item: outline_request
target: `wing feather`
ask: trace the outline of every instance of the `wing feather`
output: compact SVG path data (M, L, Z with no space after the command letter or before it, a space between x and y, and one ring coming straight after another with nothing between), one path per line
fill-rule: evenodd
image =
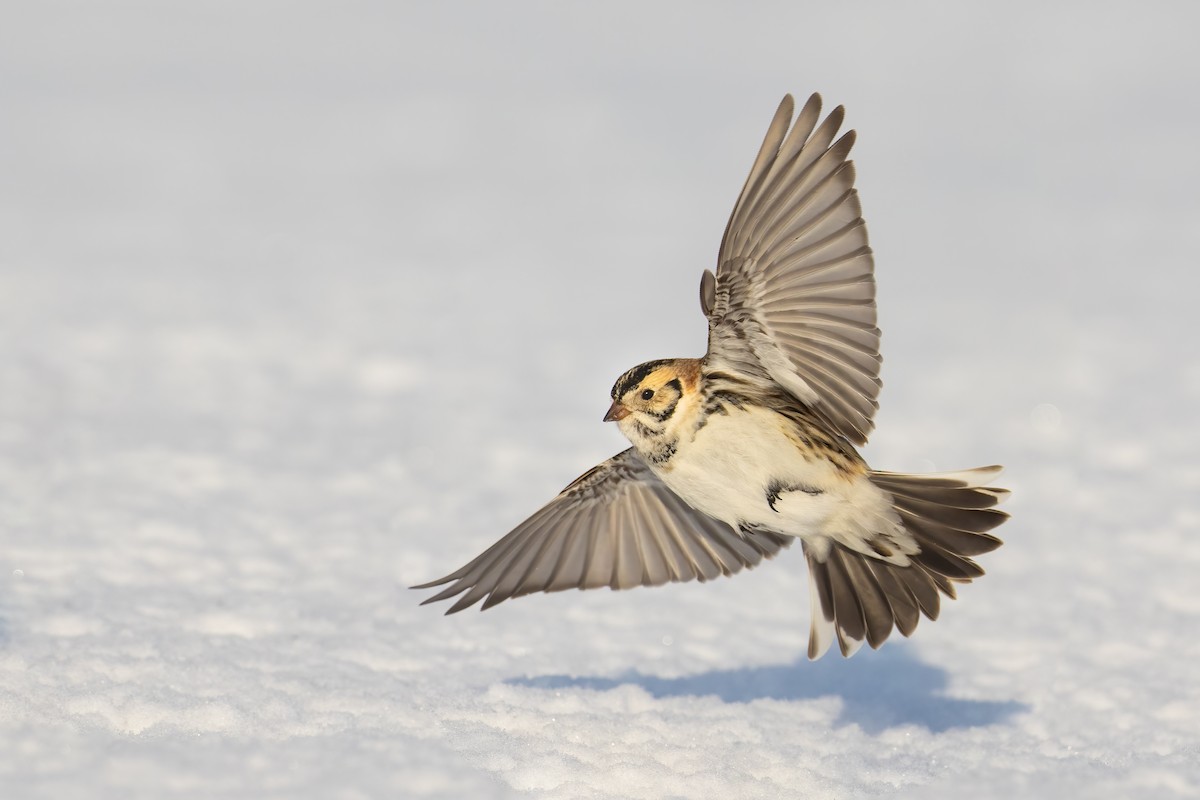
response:
M753 222L745 237L756 241L747 254L757 258L764 254L764 249L788 236L788 232L797 226L797 219L803 219L803 211L823 213L835 202L829 193L840 194L844 192L844 177L837 174L846 168L845 159L854 143L855 137L852 131L830 149L821 153L818 159L810 163L802 163L799 158L794 168L789 170L783 178L789 184L779 187L770 204L757 209L761 219ZM814 140L810 145L820 147L820 142Z
M424 602L435 602L463 594L446 613L456 612L482 601L485 609L511 598L535 592L606 586L621 589L727 576L754 566L790 544L791 538L762 530L740 534L726 524L694 510L664 485L632 447L590 470L522 524L463 567L440 579L413 588L423 588L451 584Z
M788 130L794 104L790 95L780 104L732 213L721 244L715 280L702 287L702 305L709 319L709 346L704 368L735 373L750 381L777 384L805 404L816 407L840 435L860 445L872 429L879 390L879 332L876 326L874 268L851 162L847 159L856 139L853 130L838 138L845 111L839 106L820 122L821 97L813 94Z
M582 585L585 581L585 577L589 550L590 537L585 533L581 535L571 535L564 537L563 550L546 583L546 591L550 592L563 590Z

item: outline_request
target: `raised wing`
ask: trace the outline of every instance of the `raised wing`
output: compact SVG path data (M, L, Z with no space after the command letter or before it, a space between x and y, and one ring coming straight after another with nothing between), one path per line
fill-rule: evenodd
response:
M856 137L852 130L834 142L844 111L840 105L818 126L822 100L814 93L791 125L794 101L788 94L778 109L730 219L720 249L716 277L707 271L701 285L701 304L710 322L706 369L732 371L751 379L776 382L799 400L819 411L842 436L857 444L865 443L878 404L880 358L872 256L854 182L856 172L847 157Z
M740 535L726 524L694 510L662 483L632 448L596 466L568 486L556 498L467 565L444 578L414 587L418 589L454 582L422 604L436 602L466 592L446 613L455 613L485 598L483 610L504 600L535 592L604 587L620 589L694 580L704 581L754 566L790 544L792 538L768 532L751 532Z

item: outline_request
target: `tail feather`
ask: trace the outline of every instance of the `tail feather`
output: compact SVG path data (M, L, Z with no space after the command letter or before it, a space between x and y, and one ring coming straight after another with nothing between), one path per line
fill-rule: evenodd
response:
M981 555L996 549L1002 544L1002 540L985 532L972 532L941 525L927 518L919 516L909 509L901 506L898 500L896 509L908 530L919 530L920 534L925 540L935 543L944 549L965 556Z
M859 598L864 588L855 583L846 569L844 560L835 555L827 560L833 597L833 608L838 642L844 654L850 655L860 646L865 637L866 627L863 610Z
M810 569L812 585L812 626L810 632L809 659L819 658L836 639L843 656L852 655L864 642L877 649L888 637L894 627L907 637L915 630L921 614L934 621L940 613L939 593L954 599L956 583L969 583L985 573L971 557L995 550L1003 542L990 532L1009 517L994 507L1009 495L1007 490L983 485L1000 473L1000 467L986 467L954 473L924 475L872 472L869 477L877 487L891 495L896 513L919 549L903 567L833 543L827 548L804 548Z
M969 582L983 575L984 571L978 564L969 558L959 556L954 553L943 548L930 539L920 540L921 551L912 558L929 571L954 581Z
M886 563L867 561L862 562L869 567L887 598L894 617L896 627L906 638L915 630L921 614L921 605L911 587L897 574L899 570ZM931 583L925 583L934 601L933 613L936 615L937 592ZM923 573L909 569L908 573L918 578L923 578Z
M826 561L816 561L805 543L803 549L809 565L809 581L811 618L808 656L810 660L815 660L827 651L836 635L834 624L833 599L831 580Z
M841 561L843 573L848 577L850 585L856 589L860 608L864 619L866 640L873 649L878 647L888 638L894 623L895 615L887 596L867 562L846 552L840 552L833 555Z

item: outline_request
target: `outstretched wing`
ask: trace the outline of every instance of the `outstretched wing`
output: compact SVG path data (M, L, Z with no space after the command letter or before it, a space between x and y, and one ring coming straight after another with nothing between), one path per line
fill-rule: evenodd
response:
M753 380L776 382L799 400L819 411L843 437L862 445L872 428L879 389L879 331L877 327L873 260L856 190L853 164L846 159L856 137L852 130L834 142L844 111L839 105L818 125L822 100L814 93L792 124L793 100L788 94L778 109L730 219L720 249L716 277L707 271L701 285L701 304L710 322L706 369L734 372Z
M792 538L768 532L752 532L740 535L726 524L694 510L669 489L631 448L596 466L568 486L556 498L467 565L444 578L414 587L419 589L454 582L422 604L443 600L466 592L446 613L458 612L484 598L483 610L509 598L541 591L606 587L621 589L697 579L704 581L754 566L789 544Z

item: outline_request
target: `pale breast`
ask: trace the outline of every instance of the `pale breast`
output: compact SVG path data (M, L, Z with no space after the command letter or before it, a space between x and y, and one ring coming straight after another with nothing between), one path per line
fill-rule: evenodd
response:
M737 528L742 525L761 526L800 537L817 532L838 503L846 478L823 454L805 447L789 434L791 423L776 413L754 405L709 415L706 422L690 438L681 440L671 461L656 470L666 484L692 506Z

